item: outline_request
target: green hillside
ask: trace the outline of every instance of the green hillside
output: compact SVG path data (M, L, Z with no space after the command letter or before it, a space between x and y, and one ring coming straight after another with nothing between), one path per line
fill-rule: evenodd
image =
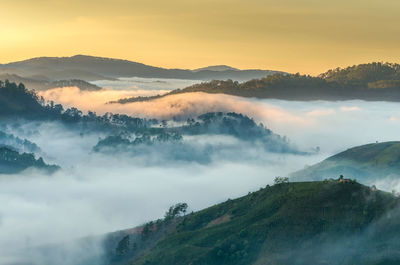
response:
M179 222L173 230L163 232L164 236L135 238L128 233L120 234L120 242L109 248L114 255L121 255L119 259L108 264L144 265L197 264L219 265L228 264L341 264L399 264L391 261L400 262L399 248L400 242L394 239L399 236L400 222L395 210L399 205L399 199L387 193L371 189L355 182L324 181L316 182L282 183L270 186L237 199L228 201L183 217L178 217ZM158 221L157 226L151 226L150 235L163 229L162 221ZM147 250L143 250L142 245L148 245ZM153 240L157 242L147 242Z
M321 180L342 174L350 178L354 178L364 183L369 183L374 182L374 180L386 178L400 178L400 142L383 142L364 145L352 148L328 158L325 160L315 165L306 168L292 174L291 177L294 180Z

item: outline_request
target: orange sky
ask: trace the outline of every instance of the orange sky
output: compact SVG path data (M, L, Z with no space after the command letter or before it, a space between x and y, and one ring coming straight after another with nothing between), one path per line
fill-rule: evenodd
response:
M60 0L1 0L0 7L2 14L0 18L1 27L0 58L1 63L41 56L66 56L81 54L109 57L122 58L162 67L193 68L217 64L226 64L240 68L259 68L316 74L335 67L373 61L384 61L399 62L400 50L400 0L337 0L333 1L313 0L146 0L70 0L66 1Z

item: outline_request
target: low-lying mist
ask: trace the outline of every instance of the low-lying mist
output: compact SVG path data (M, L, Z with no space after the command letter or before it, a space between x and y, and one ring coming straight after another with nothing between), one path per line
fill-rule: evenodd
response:
M145 102L139 102L124 104L104 104L112 100L116 100L119 92L110 90L109 95L97 91L89 92L82 92L76 89L69 89L65 88L41 93L46 99L56 101L68 107L77 106L87 111L93 110L100 114L107 112L123 113L139 117L165 119L194 117L207 112L232 112L241 113L253 118L258 122L264 123L268 128L281 135L285 135L299 146L306 148L319 146L321 151L329 155L354 146L379 141L388 141L397 139L397 132L400 128L400 108L398 104L387 102L368 102L357 100L332 102L322 101L315 101L305 102L247 98L219 94L189 93L173 95ZM114 96L109 96L113 93L118 94Z
M269 153L264 149L227 136L194 136L183 139L199 150L207 143L218 147L218 151L209 156L210 161L205 165L195 161L182 163L166 157L155 147L137 156L131 156L125 152L108 154L92 152L92 148L104 134L95 132L83 134L57 122L31 122L3 128L6 132L31 141L38 145L46 161L60 165L62 169L50 176L44 176L42 172L31 169L17 175L0 175L0 258L0 264L26 257L25 253L34 260L33 264L50 264L60 256L44 255L36 250L43 246L65 242L70 242L86 236L96 236L125 228L133 227L162 216L169 206L178 202L187 202L192 210L198 210L220 202L246 194L272 182L276 176L285 175L307 163L314 163L323 157ZM73 256L80 250L69 245L66 251ZM62 264L77 264L76 258L71 261L65 259ZM93 251L99 251L99 245L94 244Z

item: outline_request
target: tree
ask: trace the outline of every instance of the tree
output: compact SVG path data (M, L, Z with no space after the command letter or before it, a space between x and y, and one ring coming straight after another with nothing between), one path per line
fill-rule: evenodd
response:
M289 178L287 177L281 177L277 176L279 177L275 177L274 182L274 184L276 184L289 183Z
M121 256L125 254L129 251L130 241L129 235L127 235L120 241L119 242L116 248L116 254L120 256Z
M185 215L187 211L188 206L187 203L179 203L172 206L171 206L167 212L165 214L165 221L167 221L167 222L173 219L182 214Z

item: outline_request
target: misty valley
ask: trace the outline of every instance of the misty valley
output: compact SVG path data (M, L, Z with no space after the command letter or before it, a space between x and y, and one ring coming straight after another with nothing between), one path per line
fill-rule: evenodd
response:
M215 66L191 70L157 68L129 61L87 56L57 58L47 57L1 65L0 86L0 264L15 265L140 265L195 264L199 265L246 264L264 265L321 264L400 264L400 196L400 108L398 104L400 67L396 64L374 63L332 70L315 77L268 70L241 70L226 66Z

